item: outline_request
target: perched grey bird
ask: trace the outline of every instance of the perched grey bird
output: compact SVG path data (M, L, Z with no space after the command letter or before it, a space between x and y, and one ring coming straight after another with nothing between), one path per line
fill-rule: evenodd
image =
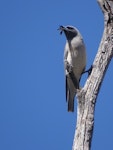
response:
M59 29L61 31L60 33L64 32L65 35L67 39L64 51L64 63L66 79L66 99L68 103L68 111L73 112L74 110L74 98L76 94L77 90L78 88L79 90L79 84L81 77L81 76L85 69L86 63L86 54L85 45L83 41L83 39L80 33L77 28L76 28L72 26L60 26Z

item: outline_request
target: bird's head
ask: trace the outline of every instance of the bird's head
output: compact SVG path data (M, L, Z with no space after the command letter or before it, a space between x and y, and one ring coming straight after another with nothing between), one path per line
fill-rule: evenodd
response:
M77 36L78 32L78 31L75 27L71 26L62 26L62 25L57 29L60 30L60 34L62 34L64 32L66 36L67 40L71 39Z

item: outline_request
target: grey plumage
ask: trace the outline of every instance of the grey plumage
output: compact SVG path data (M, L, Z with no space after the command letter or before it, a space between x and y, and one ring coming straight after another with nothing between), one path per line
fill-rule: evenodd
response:
M79 84L81 77L82 74L85 69L86 63L86 54L85 45L83 41L83 39L80 33L77 28L76 28L72 26L68 26L64 27L65 26L60 26L59 30L61 31L60 33L64 32L67 40L66 43L64 51L64 64L66 80L66 99L68 103L68 111L74 112L74 98L76 94L77 90L78 89L80 88Z

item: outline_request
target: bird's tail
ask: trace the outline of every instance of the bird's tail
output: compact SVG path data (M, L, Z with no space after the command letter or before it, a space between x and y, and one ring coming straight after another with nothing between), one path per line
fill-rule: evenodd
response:
M74 112L74 97L72 100L71 98L68 102L68 112Z
M74 98L76 94L77 90L76 92L77 88L75 88L75 86L70 78L67 77L66 80L66 99L68 103L68 112L74 112ZM78 85L80 84L76 83L76 87L80 86Z

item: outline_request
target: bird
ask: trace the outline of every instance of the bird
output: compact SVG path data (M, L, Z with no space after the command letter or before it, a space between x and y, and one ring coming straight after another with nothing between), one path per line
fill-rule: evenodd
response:
M86 64L86 47L81 34L77 28L73 26L68 25L66 26L62 26L62 25L57 29L60 30L60 34L64 33L66 37L66 42L64 50L64 68L65 72L66 94L66 100L68 103L68 112L74 112L74 98L77 92L77 89L80 89L80 85L79 85L82 74L85 70Z

